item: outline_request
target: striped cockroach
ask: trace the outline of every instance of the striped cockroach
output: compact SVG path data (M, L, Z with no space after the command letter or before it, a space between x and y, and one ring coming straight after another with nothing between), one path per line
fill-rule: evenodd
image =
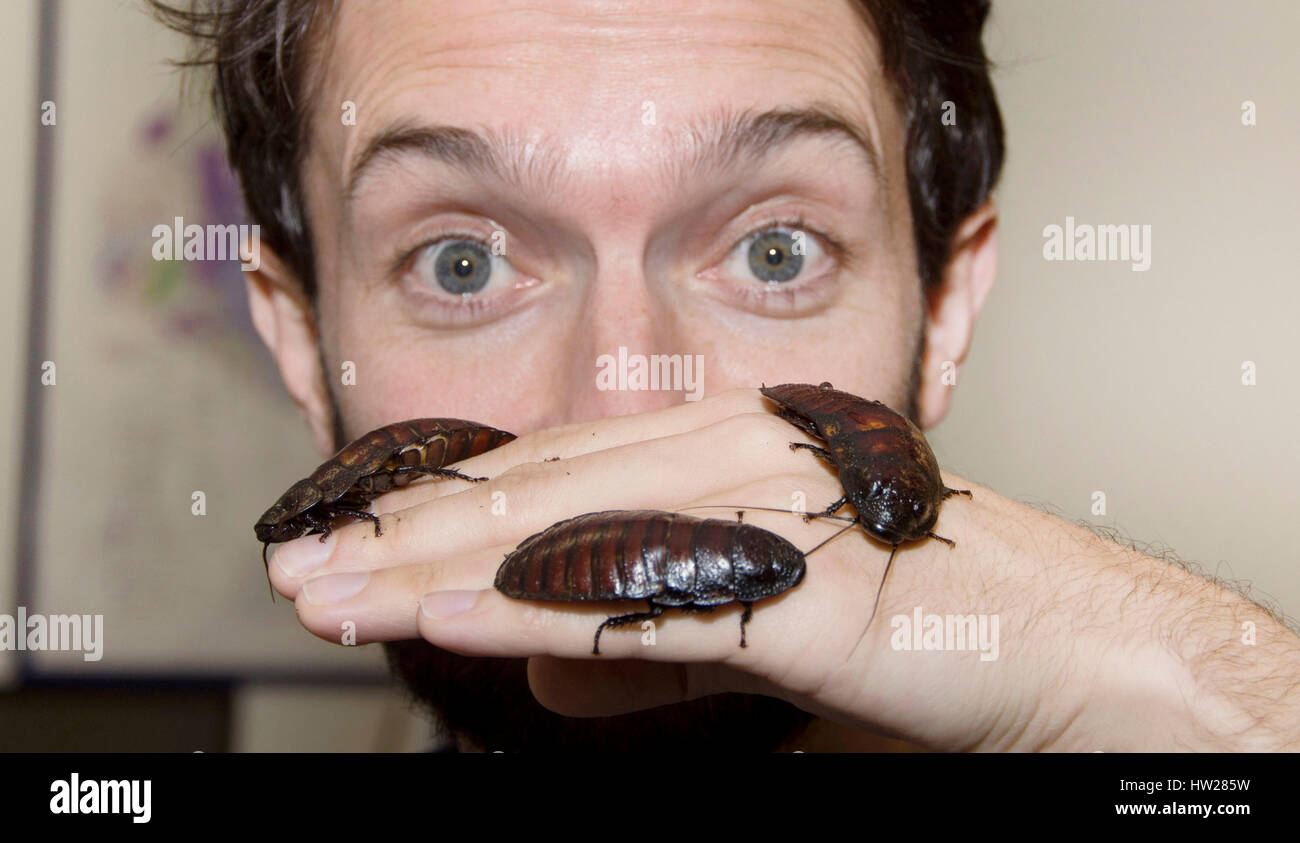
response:
M323 542L331 533L331 520L340 515L372 520L377 538L381 533L379 517L369 511L370 501L382 493L404 486L420 475L451 477L476 482L487 479L470 477L445 466L483 453L515 439L513 434L473 422L446 418L422 418L393 423L376 429L353 441L316 469L310 476L294 484L261 516L254 528L257 539L264 543L263 559L269 570L266 554L268 544L286 541L319 531Z
M950 489L943 483L936 458L918 426L884 404L834 389L830 383L788 384L760 388L761 393L777 405L777 415L829 446L790 442L791 450L807 449L835 466L844 494L820 513L804 515L804 519L829 518L860 525L868 536L891 545L891 552L875 598L867 628L874 618L884 584L900 543L932 538L954 547L956 543L932 532L943 501L956 494L972 496L970 491ZM852 519L834 514L851 502L858 514ZM792 513L787 510L748 505L747 509Z
M873 619L884 583L900 543L933 538L955 547L955 542L932 532L943 501L957 493L971 498L971 491L950 489L943 483L936 458L918 426L884 404L834 389L830 383L812 384L787 384L761 388L760 393L777 404L777 415L824 443L828 448L792 441L791 450L808 449L836 467L844 495L814 517L831 517L850 502L858 513L852 521L860 525L869 536L893 546L872 610Z
M585 514L560 522L524 540L503 562L495 576L495 588L510 598L558 602L647 600L649 611L609 617L596 628L592 654L598 656L601 631L656 618L669 608L708 613L716 606L736 601L743 606L740 647L746 647L745 631L755 601L780 594L803 581L806 555L783 537L740 521L700 519L667 511L609 511Z

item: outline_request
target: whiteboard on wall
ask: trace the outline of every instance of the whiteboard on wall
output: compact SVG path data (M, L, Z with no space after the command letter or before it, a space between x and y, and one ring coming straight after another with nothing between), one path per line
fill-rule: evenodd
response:
M47 354L56 364L57 383L47 389L41 415L44 433L35 571L28 613L103 615L103 657L92 662L76 651L32 653L30 663L37 673L79 676L219 676L383 679L383 656L378 647L346 648L317 639L298 624L291 603L270 600L252 523L281 490L319 464L299 417L249 322L242 275L235 262L155 261L153 227L179 218L202 225L241 222L241 206L205 96L181 96L181 76L164 62L184 54L184 43L133 5L69 2L60 6L56 178ZM195 493L201 493L204 513L195 514Z

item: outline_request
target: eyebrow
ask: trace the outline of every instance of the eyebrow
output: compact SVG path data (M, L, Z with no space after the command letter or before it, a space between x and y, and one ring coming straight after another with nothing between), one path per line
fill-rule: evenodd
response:
M884 187L880 153L868 134L835 109L817 104L805 107L739 112L723 110L708 118L692 122L678 134L663 176L678 183L699 172L724 170L743 161L767 156L804 138L821 137L846 141L860 153L875 182ZM383 160L413 154L484 176L494 177L515 185L534 184L545 190L556 190L562 185L563 167L562 150L525 141L510 129L476 131L456 126L399 124L388 127L372 138L355 158L347 180L345 200L352 201L366 178Z

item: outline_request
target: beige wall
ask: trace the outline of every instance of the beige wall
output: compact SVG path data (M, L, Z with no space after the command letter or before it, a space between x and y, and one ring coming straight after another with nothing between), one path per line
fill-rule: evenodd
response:
M36 40L38 22L34 3L10 3L0 5L0 78L6 81L12 120L8 131L0 132L0 185L5 185L0 207L0 353L7 364L0 366L0 490L4 539L0 544L0 612L11 612L16 602L16 573L12 534L19 528L13 504L19 493L17 482L22 431L22 411L23 378L26 356L30 222L34 131L39 119L36 89L36 66L31 46ZM12 653L0 651L0 689L10 683L16 674L16 659Z
M1134 539L1157 543L1221 576L1251 581L1256 597L1273 597L1292 615L1300 615L1300 551L1295 538L1300 407L1300 274L1292 254L1300 225L1300 88L1300 53L1295 46L1300 6L1287 0L1246 2L997 0L987 44L1002 67L994 77L1007 124L1009 157L999 197L1002 213L999 279L984 315L949 418L931 438L948 468L1024 501L1053 504L1067 515L1113 526ZM1126 263L1048 262L1042 257L1044 225L1064 225L1067 214L1079 222L1151 225L1151 269L1134 273ZM1257 386L1242 386L1242 361L1256 363ZM1093 491L1106 493L1107 515L1091 514ZM1257 125L1242 125L1244 100L1256 103Z

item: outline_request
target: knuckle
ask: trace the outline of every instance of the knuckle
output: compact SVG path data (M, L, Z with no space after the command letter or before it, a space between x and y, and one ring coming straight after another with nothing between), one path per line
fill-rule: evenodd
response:
M508 449L520 463L535 462L543 459L542 453L549 448L553 448L554 430L540 430L521 435L497 450Z
M530 639L550 643L554 632L561 619L558 613L544 606L532 605L525 605L519 616L519 624L524 635Z
M792 494L799 491L808 492L808 480L806 476L790 473L766 477L750 485L745 492L747 498L752 495L754 500L771 501L776 501L783 505L788 503Z
M789 426L779 419L767 413L759 412L748 412L732 416L721 423L720 430L729 440L737 443L742 450L769 452L773 447L781 444L789 439Z
M352 556L364 554L382 554L386 548L399 547L406 531L405 524L406 518L400 516L395 512L386 512L379 515L380 536L376 537L374 524L367 520L360 520L349 525L341 531L340 537L344 546L339 548Z
M838 487L833 479L796 473L781 473L758 479L740 488L736 494L737 499L748 502L756 506L760 505L789 510L797 501L810 512L820 509L838 496Z
M820 495L829 488L822 477L811 477L805 473L793 473L782 475L780 479L785 499L789 500L791 495L797 492L812 497Z
M788 422L775 415L765 412L751 413L754 422L762 432L770 446L778 446L782 448L788 448L788 443L798 438L802 438L800 431Z
M594 429L593 422L575 422L541 429L522 434L502 448L510 448L518 461L538 463L571 453L574 442L584 442L591 437Z
M421 528L420 507L413 507L405 510L380 513L380 535L376 536L373 523L364 521L349 525L345 533L347 544L339 549L335 557L350 564L359 563L366 567L383 567L418 556L427 544L430 530Z
M409 594L413 595L418 600L426 594L441 590L447 586L442 580L443 566L436 564L429 563L411 566L403 566L402 574L406 579L405 585Z
M726 390L704 399L717 404L722 407L731 408L735 414L751 413L763 410L762 399L755 388L747 387L738 387Z
M536 461L521 463L511 466L496 476L493 480L494 484L516 487L539 481L542 477L551 474L546 466Z

